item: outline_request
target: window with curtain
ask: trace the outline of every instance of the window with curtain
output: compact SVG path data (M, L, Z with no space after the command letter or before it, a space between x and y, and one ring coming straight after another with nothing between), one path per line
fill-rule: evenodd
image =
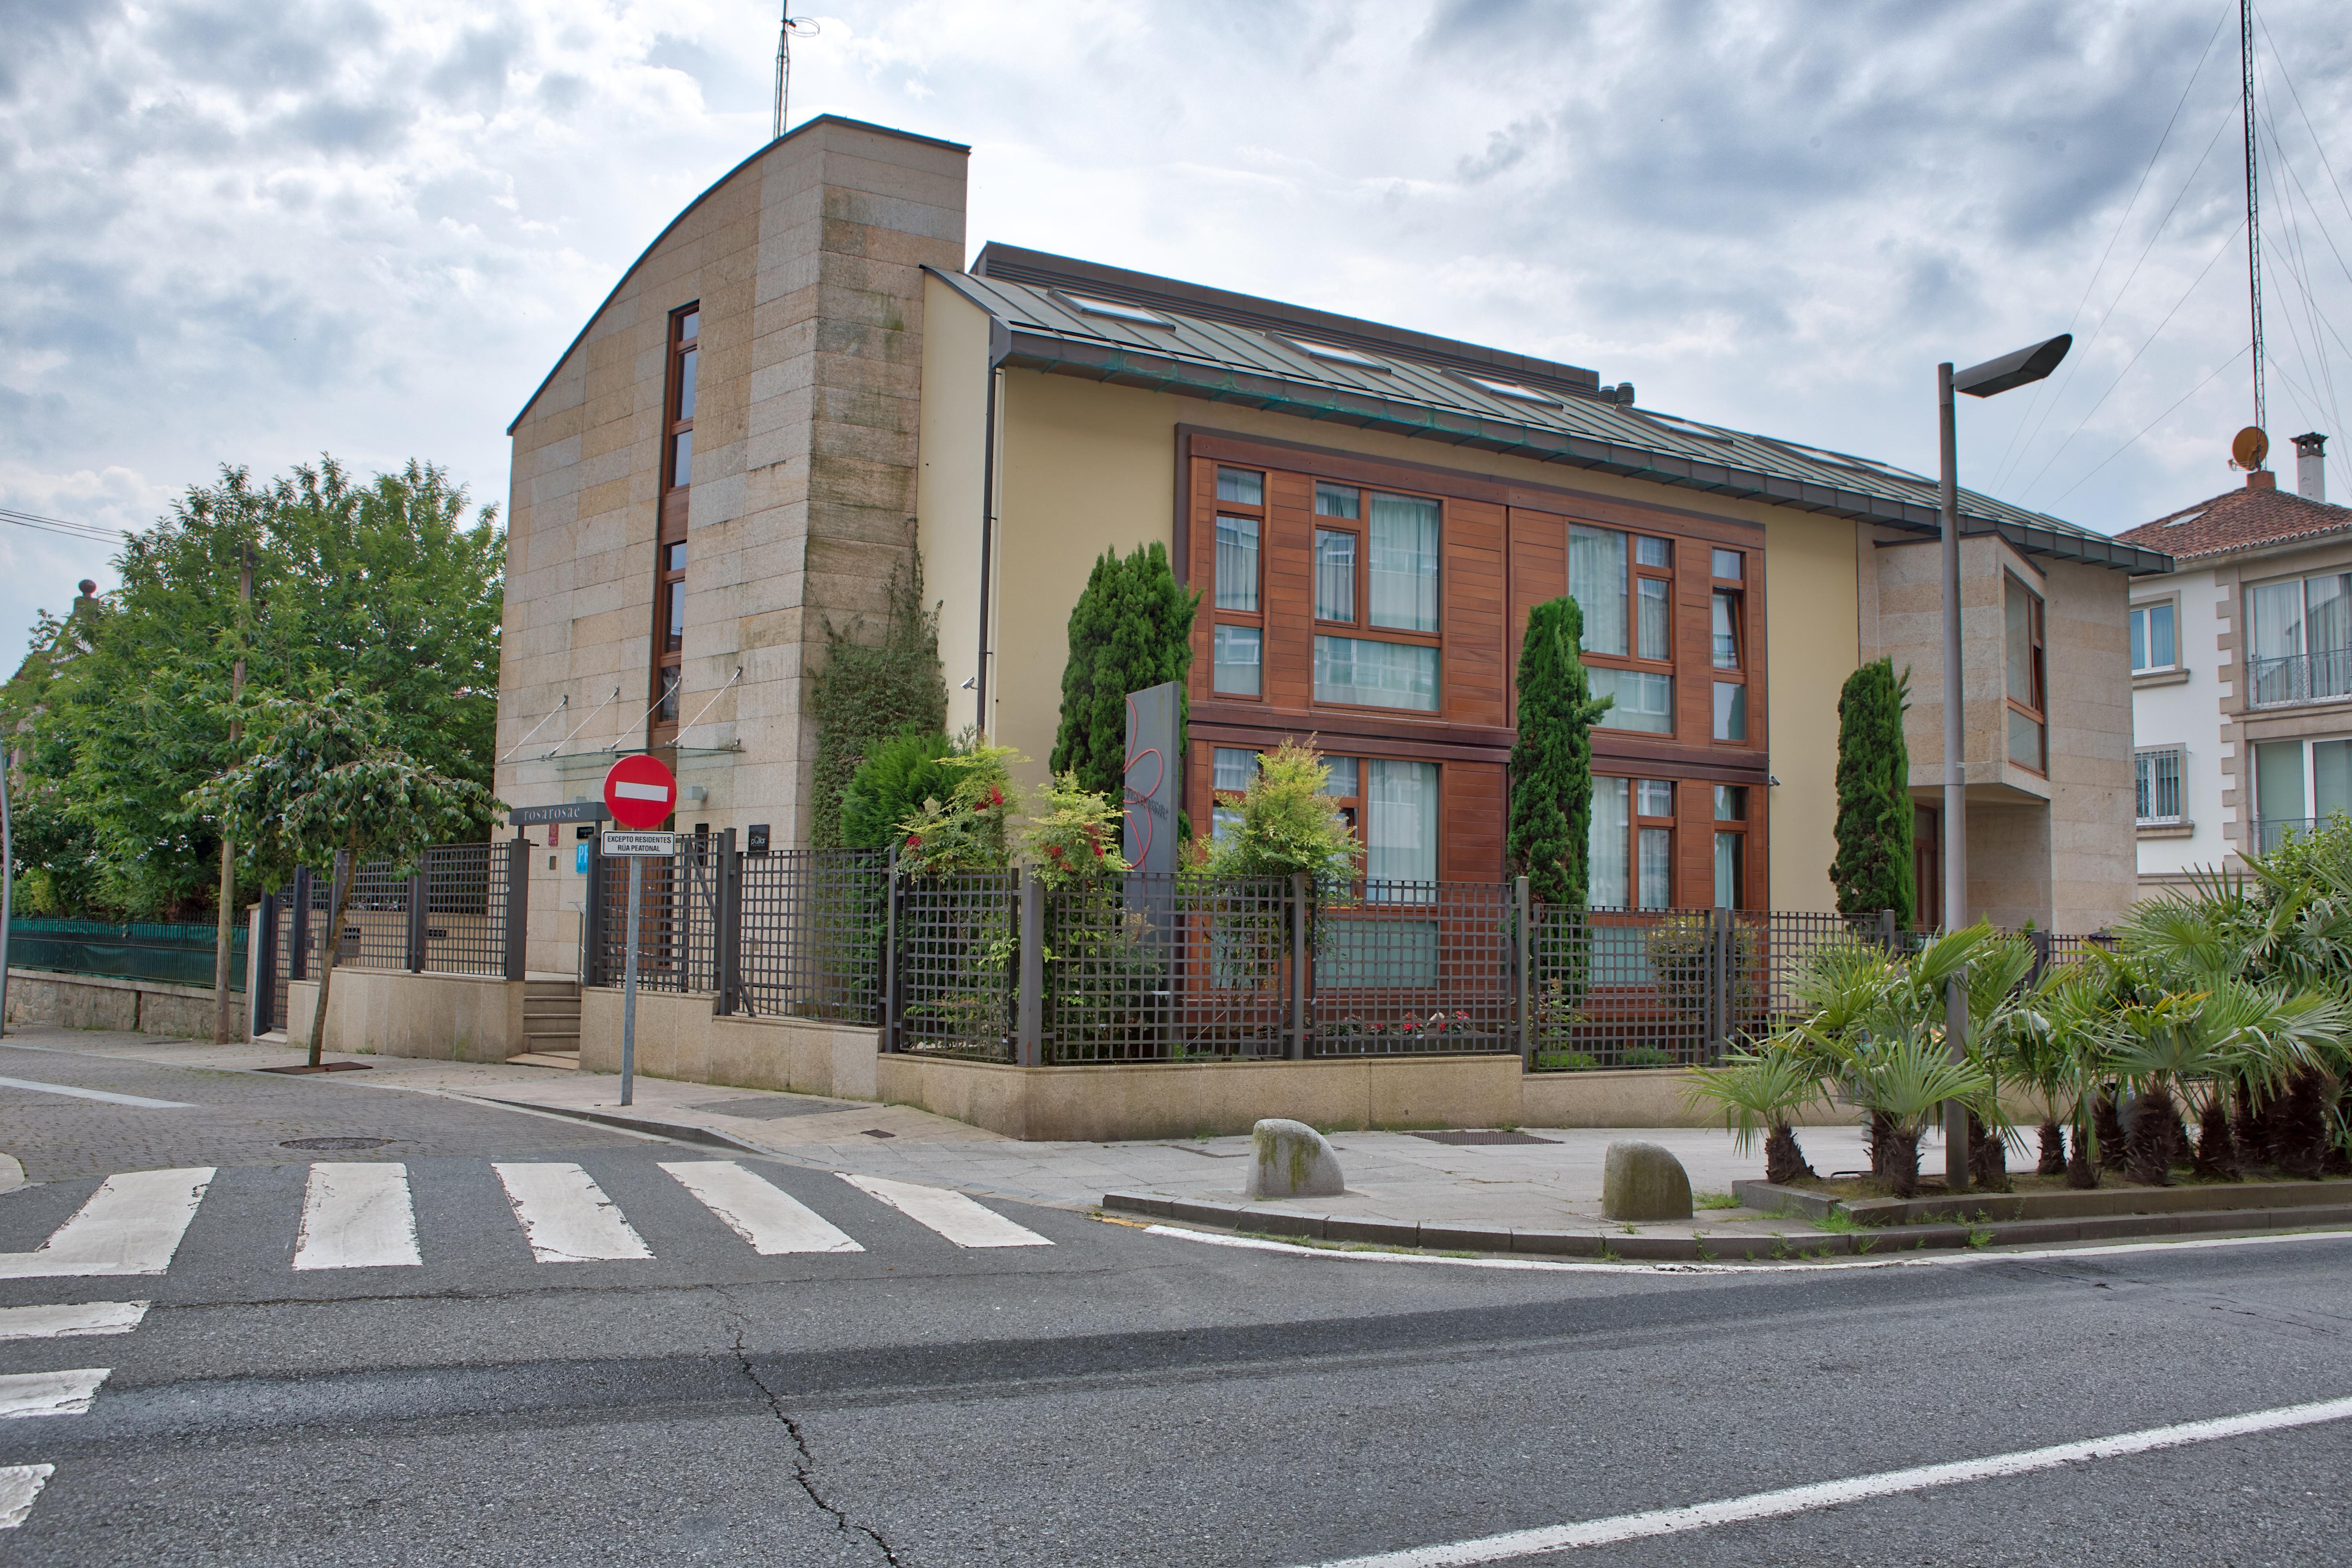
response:
M1257 771L1258 752L1245 748L1217 747L1213 749L1212 784L1213 794L1212 838L1221 843L1238 828L1242 816L1239 806L1229 798L1247 790Z
M1588 835L1588 904L1597 908L1623 908L1631 904L1632 809L1631 779L1597 776L1592 779L1593 789Z
M1370 621L1374 627L1427 633L1437 631L1439 507L1434 500L1373 492L1370 497L1368 523Z
M1315 578L1315 618L1353 624L1357 618L1355 591L1357 565L1356 535L1349 531L1318 530L1316 536Z
M1214 627L1213 688L1218 694L1254 697L1262 695L1263 634L1258 627L1220 625Z
M1666 539L1573 524L1569 531L1569 589L1582 616L1581 647L1594 694L1613 699L1612 706L1596 721L1598 727L1668 735L1674 732L1674 661L1672 546Z
M2176 667L2176 605L2168 602L2133 607L2129 615L2130 642L2132 667L2135 673L2170 669Z
M1627 535L1617 531L1572 525L1569 533L1569 594L1577 602L1582 616L1581 651L1622 656L1630 653L1626 609L1628 578Z
M2008 755L2011 762L2039 773L2046 770L2045 727L2045 680L2042 599L2012 576L2004 577L2004 656L2007 703Z
M2250 587L2245 595L2250 629L2249 681L2251 700L2255 706L2338 698L2352 693L2352 574L2332 573Z
M1221 515L1216 520L1216 609L1254 612L1259 609L1259 522L1258 519Z
M1438 768L1434 763L1372 759L1363 763L1365 869L1369 898L1383 901L1424 901L1428 893L1418 886L1438 880Z
M1317 700L1420 711L1436 711L1439 706L1439 649L1433 647L1319 635L1315 638L1313 688Z

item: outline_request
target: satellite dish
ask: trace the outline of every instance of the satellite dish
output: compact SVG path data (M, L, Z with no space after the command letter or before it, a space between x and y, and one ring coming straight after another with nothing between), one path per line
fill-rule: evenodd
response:
M2241 430L2232 440L2231 450L2233 462L2242 469L2252 470L2260 468L2269 450L2268 437L2260 427L2250 426Z

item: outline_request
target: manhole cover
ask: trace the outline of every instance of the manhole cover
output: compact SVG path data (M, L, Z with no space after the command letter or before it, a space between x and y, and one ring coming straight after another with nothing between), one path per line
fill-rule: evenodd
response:
M1439 1143L1456 1146L1518 1144L1551 1144L1559 1141L1537 1137L1521 1132L1497 1130L1468 1130L1414 1132L1413 1136Z
M360 1137L319 1137L282 1142L281 1147L318 1152L353 1151L383 1147L394 1141L388 1139Z

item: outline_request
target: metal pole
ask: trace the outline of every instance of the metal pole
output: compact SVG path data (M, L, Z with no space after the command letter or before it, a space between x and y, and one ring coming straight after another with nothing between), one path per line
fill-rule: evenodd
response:
M1513 884L1516 937L1514 957L1515 996L1514 1005L1518 1025L1519 1046L1524 1071L1533 1071L1537 1038L1532 1011L1533 947L1531 883L1528 876L1517 876Z
M1941 598L1944 653L1943 687L1944 773L1942 818L1944 902L1943 923L1948 934L1968 926L1965 783L1965 730L1956 435L1952 364L1945 362L1937 368L1941 466ZM1947 1190L1959 1194L1969 1187L1967 1111L1955 1102L1945 1106ZM1951 1060L1964 1061L1968 1047L1969 1016L1966 985L1957 976L1947 984L1946 1037Z
M632 855L629 859L628 906L626 927L627 952L625 960L620 1104L625 1107L633 1103L634 1054L634 1029L637 984L643 857Z
M1016 1062L1021 1067L1040 1066L1044 984L1042 888L1034 871L1024 868L1020 874L1018 899L1020 926L1018 985L1016 1024Z

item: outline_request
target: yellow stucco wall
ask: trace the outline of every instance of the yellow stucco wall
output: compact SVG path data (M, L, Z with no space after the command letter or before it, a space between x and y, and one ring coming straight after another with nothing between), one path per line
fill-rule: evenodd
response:
M981 563L990 319L987 314L934 275L925 279L917 494L918 542L927 579L926 598L940 605L939 647L948 693L948 729L951 734L977 721L976 691L963 685L978 672L980 646L980 605L976 587Z
M1835 705L1843 682L1858 663L1857 578L1853 523L1783 511L1767 518L1767 679L1770 720L1769 755L1779 787L1771 791L1769 834L1771 901L1774 909L1830 911L1837 906L1829 870L1834 858L1835 783L1839 722Z
M1758 523L1765 529L1771 767L1783 784L1771 795L1771 907L1792 910L1833 909L1828 868L1832 858L1838 692L1856 663L1857 617L1853 523L1525 458L1485 453L1275 413L1025 370L1004 372L994 665L990 682L990 732L1031 758L1021 777L1030 785L1043 781L1057 723L1068 615L1099 552L1158 540L1172 545L1177 425L1186 425L1425 465ZM1531 496L1528 504L1574 513L1573 500ZM934 591L953 593L934 563ZM947 657L951 688L961 679L954 654Z

